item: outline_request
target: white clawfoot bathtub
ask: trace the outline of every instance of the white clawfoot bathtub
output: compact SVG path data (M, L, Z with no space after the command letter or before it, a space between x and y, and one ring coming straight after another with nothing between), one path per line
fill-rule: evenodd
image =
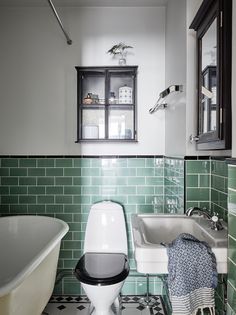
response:
M58 258L61 240L68 230L68 225L64 222L58 219L41 216L32 216L12 216L0 218L0 315L40 315L45 307L53 291L55 281Z

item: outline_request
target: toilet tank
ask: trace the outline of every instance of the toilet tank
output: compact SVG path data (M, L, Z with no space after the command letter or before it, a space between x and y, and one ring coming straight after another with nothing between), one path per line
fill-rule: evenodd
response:
M126 227L123 209L121 205L117 203L109 201L104 201L95 204L91 207L86 228L84 246L84 252L105 252L122 253L127 254L127 236Z

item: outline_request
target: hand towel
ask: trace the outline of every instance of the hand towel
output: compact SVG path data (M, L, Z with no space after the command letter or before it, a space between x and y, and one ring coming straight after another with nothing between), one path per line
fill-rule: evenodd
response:
M205 242L200 241L190 234L184 233L178 236L174 241L167 245L168 263L168 285L170 294L170 298L172 306L172 315L196 315L200 309L202 315L204 308L209 308L210 314L215 315L215 311L214 288L216 288L218 279L217 278L216 259L214 254L211 250L210 246Z

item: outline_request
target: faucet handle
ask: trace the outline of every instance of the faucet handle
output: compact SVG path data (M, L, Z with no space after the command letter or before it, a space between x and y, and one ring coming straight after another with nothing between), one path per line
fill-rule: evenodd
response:
M221 223L218 215L219 215L218 213L214 213L214 214L211 219L211 229L212 229L216 231L222 230L223 228L223 227Z
M215 223L219 221L219 216L218 218L217 214L214 213L214 214L211 219L211 221Z

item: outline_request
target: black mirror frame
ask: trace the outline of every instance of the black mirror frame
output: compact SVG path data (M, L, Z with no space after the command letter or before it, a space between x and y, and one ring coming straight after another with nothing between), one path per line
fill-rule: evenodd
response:
M220 150L231 149L231 137L232 139L231 130L231 94L232 48L232 0L204 0L189 28L194 29L197 33L198 72L198 135L199 139L197 142L197 150ZM205 133L200 133L201 115L200 116L201 88L202 84L201 73L201 39L211 25L215 18L217 18L217 80L217 89L218 93L217 102L218 107L217 110L217 126L216 131L213 131Z

